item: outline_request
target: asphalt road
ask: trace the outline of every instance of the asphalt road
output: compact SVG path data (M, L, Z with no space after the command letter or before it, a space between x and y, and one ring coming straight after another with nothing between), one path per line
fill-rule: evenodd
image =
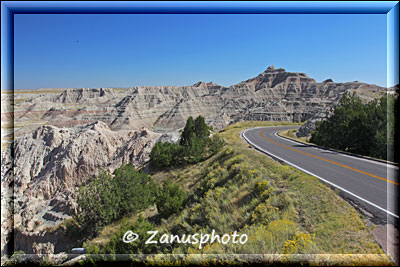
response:
M331 186L340 189L343 194L365 210L375 216L379 214L387 217L387 219L394 220L398 219L397 201L399 182L397 175L398 167L389 164L352 156L345 154L319 148L292 141L285 138L279 137L276 133L284 130L297 128L290 125L290 127L274 127L254 128L245 130L242 134L244 139L259 150L275 158L316 177Z

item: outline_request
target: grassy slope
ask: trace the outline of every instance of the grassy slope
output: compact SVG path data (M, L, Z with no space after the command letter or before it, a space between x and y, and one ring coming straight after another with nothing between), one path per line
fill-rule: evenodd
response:
M246 156L255 167L260 166L264 166L274 172L278 177L275 181L278 187L290 193L296 211L290 219L294 220L300 228L304 231L315 234L315 241L320 253L382 253L371 236L366 230L365 224L353 207L342 199L332 190L327 186L319 182L317 178L303 173L293 168L287 166L283 166L270 159L266 159L265 155L251 149L241 140L238 134L242 129L263 125L263 123L256 122L246 123L229 126L223 135L224 139L228 141L230 145ZM285 176L294 178L285 179Z
M163 172L159 172L151 175L158 184L170 177L187 192L188 202L183 210L167 219L155 223L154 228L163 233L187 234L200 232L209 233L214 229L220 234L236 231L248 234L250 240L243 246L224 246L220 244L208 245L199 251L196 246L178 246L173 248L172 253L236 253L249 254L258 253L263 254L280 253L341 254L380 254L367 258L357 259L356 264L367 260L371 264L388 264L388 259L369 233L362 218L352 207L327 186L319 182L316 178L289 167L280 164L251 148L239 136L239 132L244 129L258 126L281 125L285 123L252 122L242 122L228 126L221 134L227 143L226 148L216 155L198 164ZM130 216L105 228L99 237L86 243L86 246L95 245L101 247L107 244L107 240L123 226L135 220L136 216ZM353 263L355 259L348 255L335 260L346 264ZM143 214L149 218L154 212L150 209ZM318 259L316 264L322 264L326 259ZM288 122L284 125L294 125Z

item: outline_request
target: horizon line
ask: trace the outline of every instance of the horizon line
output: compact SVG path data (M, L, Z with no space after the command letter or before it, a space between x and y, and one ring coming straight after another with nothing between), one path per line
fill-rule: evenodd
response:
M256 76L250 78L236 83L231 84L230 86L222 85L216 82L212 81L207 82L203 80L198 80L190 85L173 85L169 84L153 85L142 85L120 86L114 86L96 87L90 86L92 87L67 87L69 86L63 87L50 87L30 88L23 88L5 89L1 89L1 91L20 90L37 90L60 89L87 89L100 88L123 89L128 89L136 87L168 87L166 86L175 87L192 87L196 84L200 82L209 83L214 83L221 87L228 88L254 78L263 73L269 68L275 65L271 65L266 69L260 73ZM391 88L396 86L400 84L393 85L389 87L387 85L383 86L375 83L369 83L356 80L352 81L337 82L332 78L327 78L322 81L318 81L314 78L310 77L304 72L288 71L284 68L275 68L275 70L280 69L284 69L288 73L302 73L306 74L309 78L313 79L318 83L322 83L326 80L330 79L333 80L333 83L339 84L356 82L361 83L378 86L384 88Z

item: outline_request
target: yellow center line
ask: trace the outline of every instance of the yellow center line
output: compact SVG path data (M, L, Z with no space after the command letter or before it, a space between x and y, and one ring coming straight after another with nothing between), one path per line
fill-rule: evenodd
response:
M297 152L303 154L322 160L339 166L358 172L387 182L397 185L399 185L399 183L384 178L376 175L353 168L349 166L338 163L321 157L305 152L301 151L291 147L278 143L262 135L262 132L264 131L260 131L259 134L260 136L269 141L275 144Z

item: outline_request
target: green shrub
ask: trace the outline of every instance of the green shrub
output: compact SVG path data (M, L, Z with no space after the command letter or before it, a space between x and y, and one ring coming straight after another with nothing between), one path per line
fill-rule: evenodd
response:
M118 212L114 205L118 202L116 198L112 193L114 189L112 182L112 178L110 174L102 170L98 175L92 178L89 184L79 188L77 196L77 202L80 209L75 215L74 219L76 220L82 229L82 232L87 234L90 237L96 233L101 228L116 219Z
M74 216L75 221L79 224L81 233L85 233L87 237L91 237L106 225L115 221L130 213L137 212L145 209L149 206L154 204L157 188L150 176L135 169L133 165L127 164L115 170L113 179L109 173L102 171L96 176L92 178L89 184L80 187L77 196L77 200L80 210ZM76 232L71 234L75 236Z
M195 129L193 117L190 116L187 120L187 121L181 135L180 144L181 146L185 146L185 144L189 142L190 138L195 134Z
M219 135L217 134L210 138L210 133L212 128L205 123L205 119L201 116L198 116L194 121L192 117L188 118L185 126L182 132L179 144L166 143L158 142L153 148L150 154L150 167L154 170L197 163L201 161L210 154L212 155L221 150L225 143Z
M179 211L183 206L186 197L184 191L180 189L180 187L172 182L171 180L167 180L164 184L162 188L158 191L157 196L156 203L158 211L162 217L166 218L175 213Z
M118 204L117 202L119 212L118 217L120 218L124 215L135 212L143 210L150 206L154 204L155 200L155 196L157 192L157 187L154 182L150 176L140 171L137 171L134 166L130 164L127 164L122 166L114 171L114 176L113 183L115 189L113 193L117 196Z
M202 140L205 140L209 138L211 131L212 128L206 124L204 117L200 116L199 116L195 119L194 124L194 130L196 134L197 137Z
M219 134L214 134L209 140L208 144L209 150L212 155L218 152L224 147L225 143L225 141L221 138Z
M310 142L330 148L361 154L361 155L372 156L383 159L387 159L387 149L392 148L395 144L395 123L394 110L397 104L397 99L390 95L386 95L378 100L371 101L367 104L363 104L360 98L354 92L352 95L345 93L334 110L333 114L329 119L322 121L316 123L316 129L312 134Z
M111 236L109 242L103 247L99 249L97 253L106 254L139 254L160 253L156 246L158 244L145 244L145 243L149 236L148 231L154 231L155 229L154 225L147 220L140 216L134 223L127 224L122 226L116 233ZM135 233L139 236L135 241L128 243L123 242L123 237L125 233L130 230Z
M171 143L167 142L163 143L164 142L157 142L153 148L150 154L150 167L154 169L158 169L167 168L179 165L182 161L182 147L178 144Z
M193 133L192 133L189 138L184 144L182 148L184 157L184 162L187 164L191 164L200 162L204 157L205 145L205 141L199 138Z

